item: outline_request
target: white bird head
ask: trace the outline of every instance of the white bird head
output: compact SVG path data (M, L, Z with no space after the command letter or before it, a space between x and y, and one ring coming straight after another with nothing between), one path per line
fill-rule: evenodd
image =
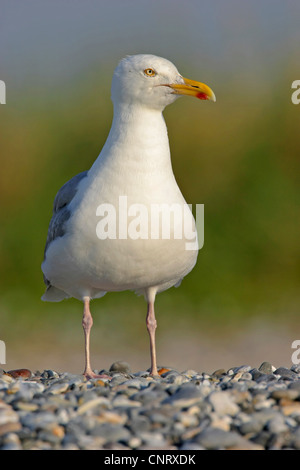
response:
M126 105L137 104L146 106L150 108L162 110L169 104L173 102L181 95L187 95L196 97L203 100L216 100L214 93L208 86L200 82L184 78L178 71L174 64L168 60L154 55L143 54L128 56L121 60L115 70L112 82L112 100L115 105L122 103Z

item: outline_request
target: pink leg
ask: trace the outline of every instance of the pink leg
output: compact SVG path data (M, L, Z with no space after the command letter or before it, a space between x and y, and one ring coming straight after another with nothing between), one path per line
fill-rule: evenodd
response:
M89 297L84 297L84 308L82 324L84 330L85 340L85 366L84 375L87 379L96 378L110 378L106 375L98 375L93 372L91 368L90 361L90 334L91 328L93 324L93 321L89 306L90 301Z
M155 331L157 326L157 322L155 316L154 305L154 301L150 300L152 301L148 301L148 305L146 321L147 329L149 334L150 340L150 348L151 362L151 366L150 375L154 376L158 375L156 358L155 335Z

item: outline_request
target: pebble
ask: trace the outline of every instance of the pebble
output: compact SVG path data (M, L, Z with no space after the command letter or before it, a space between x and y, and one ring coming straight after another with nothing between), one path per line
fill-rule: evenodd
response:
M299 380L295 380L295 381L289 384L289 389L297 390L299 393L300 395L300 378ZM299 378L300 376L300 371L299 373Z
M97 424L92 428L90 432L91 436L98 436L103 438L107 442L125 442L129 440L131 436L130 431L126 428L120 425L111 423L100 423L102 424Z
M174 394L171 397L164 400L163 403L167 403L180 408L186 408L193 405L198 402L202 399L201 393L199 387L193 384L183 384L181 388L178 388Z
M271 397L277 400L284 399L294 400L297 399L300 394L300 389L299 391L292 388L288 388L290 389L279 390L275 390L275 391L271 393Z
M286 424L284 416L280 414L278 414L276 415L268 421L267 425L267 429L273 434L278 434L283 433L288 431L288 425Z
M109 372L117 372L125 374L130 374L130 366L127 362L121 361L117 361L119 362L114 362L110 367Z
M221 368L211 373L188 369L182 372L166 366L159 367L159 377L150 377L148 371L131 372L130 364L118 360L108 370L100 372L110 376L106 379L95 379L87 381L83 376L48 369L41 372L32 372L27 369L18 369L7 372L0 370L0 450L91 450L95 449L120 450L187 450L224 449L232 450L295 449L300 450L300 366L276 367L266 360L258 368L248 365L234 366L227 370Z
M263 362L258 369L261 372L265 374L272 374L273 372L273 368L271 363L267 362Z
M48 393L53 394L60 394L66 392L69 387L69 384L70 383L62 381L64 382L57 382L51 385L50 386L47 391Z
M214 377L218 378L222 376L226 376L226 372L225 369L219 369L215 371L214 371L212 375L212 377Z
M229 431L225 431L221 429L217 428L208 427L202 431L197 437L196 435L195 441L208 450L214 450L226 448L231 447L236 445L240 442L241 438L237 432Z
M234 374L241 373L249 372L251 370L251 366L249 365L244 365L242 366L236 367L232 369Z
M217 414L221 416L226 415L233 416L238 413L240 409L238 405L234 401L234 397L230 391L217 391L209 394L209 400L214 410Z
M100 396L102 397L93 398L85 402L85 403L78 407L77 412L78 415L82 415L87 412L91 410L94 410L94 408L100 405L107 405L109 404L109 400L107 398Z
M0 401L0 437L4 436L8 433L18 431L22 428L20 423L18 414L14 411L12 407L4 402Z
M226 415L221 417L216 413L211 413L211 427L221 429L225 431L230 431L232 420L232 418L231 417Z
M50 379L54 378L57 379L59 378L59 374L55 371L51 370L46 370L40 375L45 379Z
M275 375L280 375L282 377L289 378L293 378L297 377L297 374L291 370L284 367L277 368L274 372Z
M31 371L28 369L19 369L15 370L11 370L5 373L8 375L14 378L29 379L31 376Z

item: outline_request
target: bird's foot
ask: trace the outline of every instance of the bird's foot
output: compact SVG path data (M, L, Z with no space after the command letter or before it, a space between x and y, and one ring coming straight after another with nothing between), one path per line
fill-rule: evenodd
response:
M88 370L83 373L84 377L88 380L93 379L111 379L111 377L105 374L97 374L92 371L92 370Z
M157 379L157 378L161 378L160 377L159 373L156 368L152 368L149 373L150 376Z
M157 379L161 378L159 374L158 373L156 374L152 373L148 374L155 379Z

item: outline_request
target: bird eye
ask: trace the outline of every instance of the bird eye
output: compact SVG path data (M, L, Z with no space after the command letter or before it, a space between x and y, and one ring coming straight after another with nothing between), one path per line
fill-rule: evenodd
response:
M157 74L156 73L152 68L148 68L144 70L145 75L150 76L148 77L153 77Z

